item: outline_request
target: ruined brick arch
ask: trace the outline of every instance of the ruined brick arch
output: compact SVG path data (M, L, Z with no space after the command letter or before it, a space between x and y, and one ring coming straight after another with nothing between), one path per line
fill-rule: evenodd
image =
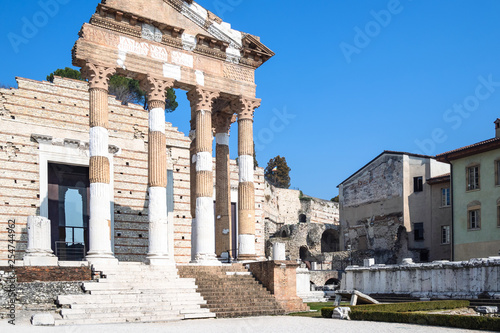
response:
M325 281L324 285L338 285L340 282L341 281L336 278L332 277Z
M304 214L300 214L299 217L299 223L306 223L307 221L307 216Z
M339 251L339 234L337 230L332 229L328 229L323 232L321 239L321 251L322 253L329 252L335 252Z

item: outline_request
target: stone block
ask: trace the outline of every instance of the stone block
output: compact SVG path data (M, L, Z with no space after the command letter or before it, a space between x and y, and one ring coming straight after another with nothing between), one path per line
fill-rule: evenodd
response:
M54 326L55 324L55 320L53 316L51 314L47 313L42 313L40 314L36 314L31 317L31 324L34 326Z
M490 314L497 313L498 311L498 307L494 306L479 306L475 308L475 311L482 314Z
M332 318L335 319L337 319L350 320L349 316L349 312L352 310L348 307L338 307L333 310Z

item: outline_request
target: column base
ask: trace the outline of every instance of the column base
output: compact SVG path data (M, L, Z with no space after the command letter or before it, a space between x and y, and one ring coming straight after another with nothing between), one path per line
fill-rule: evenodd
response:
M91 265L102 267L106 267L110 265L114 266L119 264L119 260L112 255L106 254L88 254L85 258L85 260L89 262L90 266Z
M191 263L202 266L221 266L222 264L217 258L214 253L209 255L207 254L198 254L195 256L195 260L191 261Z
M147 256L147 264L151 266L171 266L175 265L175 261L167 255L162 256L158 255L150 255L152 256Z
M58 266L58 257L54 256L55 255L49 256L45 256L28 255L24 256L23 261L24 266Z
M253 262L257 261L257 255L251 254L240 254L242 255L238 255L237 260L239 262Z

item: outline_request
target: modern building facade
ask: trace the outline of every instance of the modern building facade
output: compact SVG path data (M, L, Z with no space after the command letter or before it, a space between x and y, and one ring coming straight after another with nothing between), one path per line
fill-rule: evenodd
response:
M500 169L500 118L495 121L496 134L494 138L438 155L437 160L451 164L453 219L453 235L452 239L453 249L453 260L467 260L473 258L483 258L491 256L498 256L500 252L500 179L499 175Z

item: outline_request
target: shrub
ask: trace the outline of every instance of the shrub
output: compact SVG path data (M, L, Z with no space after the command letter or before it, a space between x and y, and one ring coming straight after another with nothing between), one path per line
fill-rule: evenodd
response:
M352 308L353 311L382 312L405 312L420 311L443 310L461 308L467 307L470 305L470 301L460 300L445 300L443 301L419 302L400 303L386 304L378 304L360 305Z
M403 323L434 326L439 326L452 327L466 329L480 329L494 331L500 331L500 318L477 316L444 315L440 314L413 313L409 312L389 312L361 311L357 310L350 313L350 318L354 320L370 321L389 322Z

